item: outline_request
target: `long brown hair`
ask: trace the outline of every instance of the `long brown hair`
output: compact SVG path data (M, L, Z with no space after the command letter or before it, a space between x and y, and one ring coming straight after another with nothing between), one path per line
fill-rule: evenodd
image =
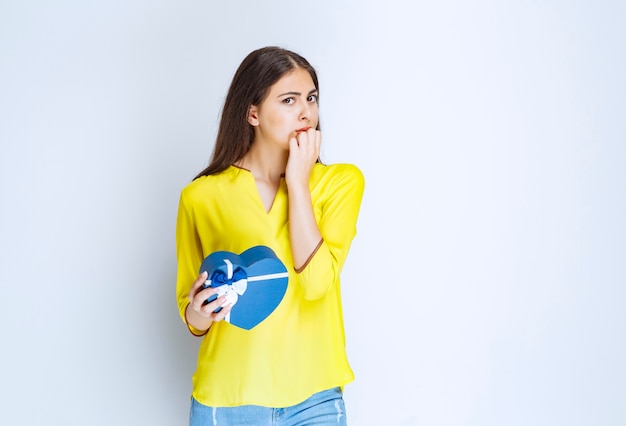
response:
M281 77L297 68L302 68L310 74L315 87L319 91L318 78L314 69L307 60L295 52L274 46L269 46L252 51L242 62L238 68L233 78L223 106L217 137L209 165L193 179L219 173L242 158L250 150L254 137L254 129L247 119L250 106L260 104L268 94L271 86L278 81Z

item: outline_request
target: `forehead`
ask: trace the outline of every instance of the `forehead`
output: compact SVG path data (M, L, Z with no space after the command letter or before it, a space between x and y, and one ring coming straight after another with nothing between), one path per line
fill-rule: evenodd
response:
M270 95L278 95L289 92L299 92L303 94L308 94L310 91L315 90L315 85L308 71L301 68L297 68L282 76L276 83L274 83L270 89Z

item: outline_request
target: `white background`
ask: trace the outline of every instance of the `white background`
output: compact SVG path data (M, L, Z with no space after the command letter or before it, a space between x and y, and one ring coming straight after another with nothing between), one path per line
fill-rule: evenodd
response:
M367 184L356 238L342 278L349 355L357 378L345 391L350 425L510 426L626 424L626 83L626 3L618 1L439 1L435 2L249 1L1 1L0 6L0 258L2 350L0 361L0 425L185 425L197 344L179 319L174 298L174 227L179 191L208 162L224 95L236 67L249 51L267 45L281 45L305 55L320 73L324 162L355 162L364 172Z

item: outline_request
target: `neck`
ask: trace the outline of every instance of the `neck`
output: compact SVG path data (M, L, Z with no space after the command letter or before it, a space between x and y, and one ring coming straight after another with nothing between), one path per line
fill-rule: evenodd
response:
M269 182L278 182L284 174L288 158L288 151L280 149L269 149L269 147L263 147L258 144L253 143L251 148L237 165L250 171L257 180L263 180Z

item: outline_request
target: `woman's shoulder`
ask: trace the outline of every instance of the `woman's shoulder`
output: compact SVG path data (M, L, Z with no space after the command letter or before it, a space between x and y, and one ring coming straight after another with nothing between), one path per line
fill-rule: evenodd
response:
M239 169L233 167L229 167L224 171L210 175L201 176L196 178L181 189L181 195L186 198L192 199L198 197L205 197L207 193L215 190L225 185L232 184L235 180L235 175Z
M362 188L364 186L365 182L364 176L361 170L355 164L347 163L338 163L330 164L316 163L313 172L314 180L319 184L326 184L335 185L339 183L342 184L347 184Z
M320 176L327 178L346 178L364 180L364 176L362 172L359 167L354 164L348 163L338 163L330 164L316 163L314 169L314 173Z

